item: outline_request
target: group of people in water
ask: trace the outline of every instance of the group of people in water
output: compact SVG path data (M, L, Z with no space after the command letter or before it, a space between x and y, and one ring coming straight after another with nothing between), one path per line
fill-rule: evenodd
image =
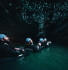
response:
M47 38L40 38L38 44L36 45L34 45L33 40L30 38L26 38L25 42L25 46L23 47L18 48L12 47L11 47L9 43L10 41L9 37L8 36L4 34L0 34L0 57L4 57L13 56L22 56L24 53L29 52L39 52L44 48L47 46L51 45L51 41L47 41Z

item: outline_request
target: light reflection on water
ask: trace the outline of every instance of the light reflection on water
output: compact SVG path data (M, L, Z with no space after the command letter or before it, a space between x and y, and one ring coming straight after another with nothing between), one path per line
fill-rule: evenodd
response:
M2 70L6 70L4 69L8 70L10 69L11 70L51 70L49 69L54 70L68 70L68 65L67 67L68 63L68 58L67 54L68 54L67 48L57 45L53 45L49 47L44 49L39 53L30 53L30 55L26 57L22 57L18 59L14 60L4 63L0 64L1 67L0 67Z

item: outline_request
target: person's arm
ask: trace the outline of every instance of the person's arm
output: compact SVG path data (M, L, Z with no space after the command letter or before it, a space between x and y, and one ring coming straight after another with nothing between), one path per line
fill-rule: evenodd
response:
M38 43L38 46L41 46L41 43Z
M31 39L30 44L33 45L33 41Z
M16 50L20 50L20 48L13 48Z
M41 45L43 44L39 43L38 44L37 46L39 46L39 49L40 51L44 48L46 47Z
M24 48L13 48L16 50L24 52Z

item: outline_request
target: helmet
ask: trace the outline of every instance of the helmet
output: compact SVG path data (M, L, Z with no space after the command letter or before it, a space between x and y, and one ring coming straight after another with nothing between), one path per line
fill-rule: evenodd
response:
M32 38L26 38L26 42L28 42L29 43L31 39Z
M5 37L7 36L4 34L0 34L0 40L4 38Z
M48 39L44 38L44 41L47 42L47 40Z
M43 38L40 38L39 41L42 42L43 42Z

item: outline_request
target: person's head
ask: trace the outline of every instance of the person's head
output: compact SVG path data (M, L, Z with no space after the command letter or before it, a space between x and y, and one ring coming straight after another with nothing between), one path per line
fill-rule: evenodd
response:
M9 41L9 37L5 36L3 39L6 41Z
M48 39L44 38L44 42L47 42L47 40Z
M4 34L0 34L0 40L3 41L9 41L9 37L8 37Z
M33 43L33 40L30 38L26 38L26 44L30 44L29 45Z
M44 40L45 39L41 38L40 37L39 42L43 43L41 42L44 42Z

